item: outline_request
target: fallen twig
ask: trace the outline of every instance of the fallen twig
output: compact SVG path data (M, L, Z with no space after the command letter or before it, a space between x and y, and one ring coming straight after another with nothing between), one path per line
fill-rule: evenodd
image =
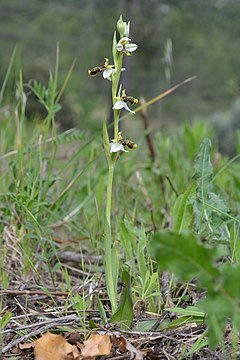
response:
M53 319L56 321L49 323L46 324L46 325L39 328L15 340L14 340L4 347L1 352L2 354L6 353L14 347L23 342L24 342L30 338L34 337L40 334L53 327L61 325L62 326L68 326L72 323L80 322L79 318L75 315L70 315L56 319Z

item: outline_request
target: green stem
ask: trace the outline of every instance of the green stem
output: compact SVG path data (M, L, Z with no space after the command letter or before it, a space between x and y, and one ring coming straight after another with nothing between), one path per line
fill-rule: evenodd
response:
M22 73L20 70L19 79L19 89L21 98L20 103L20 115L18 119L18 113L17 116L17 120L19 128L18 148L19 168L19 173L20 187L23 187L24 177L24 142L25 112L25 97L23 85L23 80Z
M116 63L114 64L115 66L116 72L112 80L112 101L113 105L115 104L116 100L117 93L120 79L121 75L122 64L123 60L123 55L121 54L120 53L117 57ZM117 139L119 130L118 127L120 111L118 110L114 110L114 138Z
M107 189L106 206L106 218L109 225L110 227L111 221L111 215L112 191L113 180L114 170L114 165L115 161L113 160L110 165L109 163L108 178Z

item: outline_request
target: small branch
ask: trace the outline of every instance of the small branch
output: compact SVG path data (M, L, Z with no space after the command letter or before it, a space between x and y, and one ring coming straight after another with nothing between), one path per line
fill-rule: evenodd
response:
M176 196L177 197L178 197L178 193L171 180L169 176L166 175L166 179L167 179L170 185L170 186L175 194Z
M14 290L8 289L10 290L0 290L0 294L10 294L15 296L18 295L44 295L49 296L49 294L52 296L62 296L66 297L69 296L69 292L57 291L51 291L47 292L40 290Z

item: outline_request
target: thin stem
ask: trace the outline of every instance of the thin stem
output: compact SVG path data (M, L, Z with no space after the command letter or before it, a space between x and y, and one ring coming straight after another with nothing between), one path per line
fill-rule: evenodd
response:
M24 172L24 136L25 116L25 96L23 86L23 80L22 73L20 70L19 79L19 84L20 104L20 115L19 117L18 109L16 109L16 113L17 131L17 146L18 150L19 170L19 174L20 186L23 186Z
M116 161L112 161L112 163L109 167L108 176L107 190L106 205L106 218L109 225L110 227L111 221L111 215L112 191L113 180L114 170L114 162Z
M120 111L118 110L114 110L114 138L116 139L118 138L119 128L118 126L119 120Z
M116 72L113 77L112 82L112 102L114 106L114 103L115 105L118 88L119 83L121 74L123 58L123 55L118 53L115 65ZM114 138L117 139L118 135L118 127L120 112L119 110L114 110Z

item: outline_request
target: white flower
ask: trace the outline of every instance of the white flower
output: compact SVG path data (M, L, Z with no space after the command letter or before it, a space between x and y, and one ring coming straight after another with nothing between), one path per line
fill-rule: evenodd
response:
M135 51L138 47L138 45L136 44L131 43L133 44L127 44L125 45L125 49L126 51L131 53Z
M103 78L108 80L111 81L111 75L115 73L116 71L117 70L111 67L107 68L103 71ZM123 68L122 67L121 71L125 71L127 69Z
M116 72L116 69L112 68L108 68L104 70L103 73L103 78L106 79L110 80L111 82L111 75Z
M119 142L114 142L110 143L110 153L114 153L120 151L127 152L129 151L125 150L123 144Z
M131 53L135 51L138 47L138 45L136 44L130 43L131 39L127 37L122 37L124 38L121 38L116 47L119 52Z
M120 100L116 101L116 102L112 109L117 110L123 109L124 108L128 111L132 113L136 113L134 111L130 110L130 109L125 101L121 100Z

